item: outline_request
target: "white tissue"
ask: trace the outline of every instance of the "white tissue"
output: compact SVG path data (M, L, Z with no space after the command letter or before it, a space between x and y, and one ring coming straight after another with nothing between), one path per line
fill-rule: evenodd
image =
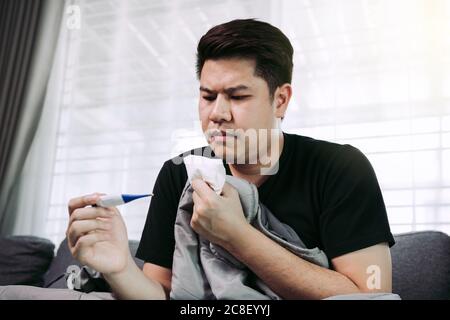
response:
M226 172L222 160L218 159L209 158L201 156L193 155L189 155L184 158L184 162L187 170L189 182L198 177L208 183L215 192L220 195L223 187L225 183Z

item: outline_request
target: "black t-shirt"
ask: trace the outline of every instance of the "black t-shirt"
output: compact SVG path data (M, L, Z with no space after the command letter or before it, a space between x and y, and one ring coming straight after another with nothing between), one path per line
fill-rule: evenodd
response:
M279 168L277 174L271 176L258 188L260 201L281 221L294 229L308 248L320 247L330 259L386 241L391 246L395 243L389 225L385 206L375 173L368 159L357 149L349 145L342 145L293 134L284 133L284 145L279 161ZM142 260L171 269L175 244L174 227L179 200L188 177L184 163L178 157L165 162L154 185L153 196L136 256ZM204 153L215 156L207 146L203 148L193 150L183 155ZM228 165L224 163L227 173L231 175Z

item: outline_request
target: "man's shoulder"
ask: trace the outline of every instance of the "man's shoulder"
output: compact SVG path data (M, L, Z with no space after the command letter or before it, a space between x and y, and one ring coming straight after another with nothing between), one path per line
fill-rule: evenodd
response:
M313 154L316 153L328 156L334 154L347 154L357 152L361 152L357 148L349 144L342 144L335 142L315 138L298 134L292 133L286 134L289 139L292 145L293 143L294 149L302 152L306 151Z
M311 162L320 167L324 166L337 168L344 166L348 166L352 163L358 162L359 163L368 161L365 155L357 148L349 144L342 144L335 142L324 140L314 138L297 134L288 134L289 140L296 158L299 157Z

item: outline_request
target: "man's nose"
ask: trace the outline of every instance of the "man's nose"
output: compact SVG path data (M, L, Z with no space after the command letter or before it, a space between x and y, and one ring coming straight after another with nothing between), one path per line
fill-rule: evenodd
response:
M210 120L215 121L213 122L231 121L231 116L230 103L223 95L219 94L218 94L215 101L213 108L210 114Z

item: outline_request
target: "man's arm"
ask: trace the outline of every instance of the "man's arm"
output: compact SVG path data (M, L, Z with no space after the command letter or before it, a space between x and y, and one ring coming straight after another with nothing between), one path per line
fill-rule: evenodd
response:
M391 292L391 272L389 248L384 243L350 253L332 260L333 265L336 271L330 270L316 265L300 258L270 239L251 226L246 232L235 238L233 242L225 246L228 251L245 264L275 292L285 299L321 299L336 295L366 292ZM367 280L370 275L366 273L367 268L372 265L380 266L381 272L381 287L377 289L370 289L367 285Z
M120 274L105 274L104 277L111 287L114 294L118 299L140 300L149 299L163 300L169 298L171 278L171 270L149 263L145 263L142 271L132 260L129 263L129 267Z
M375 292L392 292L392 266L390 250L388 243L381 243L376 245L352 252L332 259L334 270L346 276L354 282L362 292L372 293Z

